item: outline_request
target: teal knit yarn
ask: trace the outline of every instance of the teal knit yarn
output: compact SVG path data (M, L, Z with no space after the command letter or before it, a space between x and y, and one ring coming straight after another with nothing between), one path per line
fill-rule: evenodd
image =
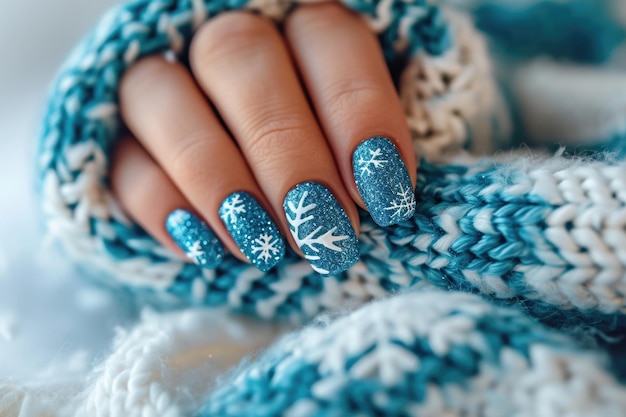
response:
M348 299L363 302L424 282L442 288L480 293L500 303L522 304L528 311L553 325L591 323L608 332L624 328L626 262L624 228L626 221L626 167L622 162L612 163L543 159L478 160L465 157L448 164L438 163L446 150L460 156L459 148L497 140L489 128L499 124L501 111L481 39L461 15L420 1L349 1L345 5L360 12L377 34L390 65L405 61L406 67L397 80L415 145L427 159L419 170L417 215L399 225L385 228L376 226L365 212L361 212L361 262L344 274L322 278L293 253L266 274L229 256L214 272L185 263L157 243L125 215L108 188L108 154L123 128L118 111L117 85L124 71L143 56L169 52L183 60L194 32L204 21L224 11L243 7L281 20L294 4L277 0L273 2L140 0L124 4L112 10L66 62L51 90L39 148L38 169L43 211L47 228L73 258L112 277L110 281L125 284L139 297L155 298L165 305L224 305L263 317L309 318L321 311L343 305Z
M118 109L117 87L123 72L144 56L167 53L185 62L189 42L203 22L225 11L244 8L280 21L297 3L279 0L136 0L113 9L75 51L59 73L50 94L40 141L37 165L43 213L48 232L61 243L67 253L115 285L123 284L135 298L161 306L221 305L268 319L306 320L326 310L354 308L352 312L322 316L224 378L204 402L198 416L470 416L577 416L618 417L626 410L626 389L614 379L626 375L626 362L620 359L619 343L608 347L610 358L598 349L597 334L610 341L626 329L626 161L605 158L581 159L518 152L480 160L462 149L487 153L499 148L506 122L482 39L463 15L423 0L346 0L344 4L361 15L377 35L396 82L417 153L423 157L418 172L416 214L396 226L379 227L361 210L360 261L345 273L323 278L293 252L267 274L228 255L216 270L205 270L184 262L157 243L125 215L108 187L109 153L124 128ZM580 335L586 347L554 328ZM114 381L125 381L126 369ZM360 308L356 306L374 299L379 300Z
M229 302L233 307L249 308L273 292L264 285L274 282L231 257L225 261L224 269L213 273L182 262L159 245L125 215L108 189L108 156L123 127L118 110L117 84L125 70L144 56L162 53L173 53L185 61L187 48L194 33L204 21L224 11L242 9L259 12L280 20L296 3L277 1L258 4L243 1L143 0L129 2L111 10L88 37L79 45L57 76L50 95L39 145L38 168L44 215L49 233L60 241L68 254L92 268L111 274L118 280L142 291L145 287L158 292L169 302L173 299L164 291L210 304ZM419 0L412 2L384 2L350 1L347 6L362 13L376 30L389 61L405 60L421 51L431 54L441 54L451 46L447 23L437 8ZM283 271L296 269L312 276L314 293L320 279L292 254L281 267ZM255 288L250 295L246 294L248 285ZM238 291L240 296L232 292L225 296L229 288ZM398 21L408 15L401 28Z
M606 371L604 355L582 349L572 340L542 326L515 309L497 307L476 296L460 293L422 290L371 304L336 320L322 319L300 332L290 335L250 364L244 366L221 384L207 399L200 417L271 416L327 417L332 416L473 416L494 417L517 416L621 416L626 405L626 390Z
M481 161L472 166L456 165L438 166L423 161L418 176L419 200L414 218L395 226L380 229L365 212L361 218L361 261L355 268L337 276L322 279L293 259L266 274L257 273L233 261L220 266L216 273L220 279L211 284L202 301L210 304L231 301L238 295L237 308L265 317L288 316L303 313L309 317L323 309L326 298L356 287L357 279L370 283L370 294L354 294L354 298L394 293L418 283L427 283L440 288L480 293L504 304L519 304L530 314L555 327L592 325L609 332L621 332L626 324L621 308L623 259L621 242L623 223L619 217L624 211L624 203L611 195L626 195L618 180L626 174L626 165L570 160L564 158L511 160L507 162ZM255 283L240 296L232 290L238 280L249 280ZM177 289L181 295L189 294L194 281L180 279ZM602 236L613 237L602 242Z
M543 56L547 55L563 60L592 64L605 63L626 38L626 31L619 23L614 15L613 0L580 0L558 1L550 0L530 3L527 7L496 1L484 1L479 3L474 12L477 26L495 41L503 53L519 57Z

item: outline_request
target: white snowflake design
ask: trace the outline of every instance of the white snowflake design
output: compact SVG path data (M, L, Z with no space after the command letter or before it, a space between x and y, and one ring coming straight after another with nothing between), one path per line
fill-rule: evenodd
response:
M255 253L260 252L257 256L257 260L261 259L265 262L268 262L271 257L279 253L279 249L275 246L280 242L279 239L269 234L263 234L258 238L253 241L257 245L252 247L252 254L257 254Z
M406 217L412 214L416 207L416 202L414 193L410 187L406 188L402 185L400 185L400 190L396 194L400 198L392 200L389 206L383 209L389 211L394 211L391 218L398 217Z
M358 160L358 164L362 174L370 175L372 172L370 168L371 165L374 169L381 168L389 161L382 159L376 159L382 155L382 152L380 148L377 148L375 151L369 150L370 154L370 159L365 159L362 157Z
M223 210L222 219L227 217L230 222L233 223L237 221L237 215L240 214L246 213L246 211L243 200L241 198L240 194L235 194L232 199L232 201L226 201L223 206Z
M334 234L338 227L333 227L323 234L318 235L324 226L320 226L303 238L300 237L300 226L305 223L309 222L315 218L312 214L305 217L305 214L316 208L317 204L311 204L305 205L305 201L309 193L305 191L300 198L297 208L290 200L288 203L289 210L294 213L294 217L287 215L288 222L293 229L292 234L298 246L302 249L306 246L316 253L320 252L317 246L323 247L336 252L343 252L342 248L336 245L336 242L342 241L349 238L349 236L341 235L336 237ZM305 254L305 258L310 261L321 260L320 256ZM312 265L313 269L319 273L328 275L329 271Z
M355 311L351 315L325 327L311 328L297 342L308 363L317 364L322 378L316 384L316 392L322 392L332 399L341 387L356 379L377 377L386 387L398 384L407 374L418 371L422 366L420 359L409 347L420 339L426 340L434 350L429 357L443 359L455 346L467 344L486 356L490 348L485 344L471 344L480 333L474 325L478 319L493 312L494 308L474 295L445 293L437 290L431 290L399 295L392 300L383 301ZM345 365L350 358L357 359L348 370Z
M199 265L201 261L200 257L204 257L205 253L201 248L201 242L199 241L195 241L192 246L188 249L187 254L187 255L195 264Z

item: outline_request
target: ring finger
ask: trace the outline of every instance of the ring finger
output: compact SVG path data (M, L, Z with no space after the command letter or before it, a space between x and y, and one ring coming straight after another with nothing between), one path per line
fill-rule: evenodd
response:
M120 100L122 113L128 127L174 183L194 210L175 210L158 224L148 225L148 230L157 230L164 223L173 239L194 261L200 253L213 253L216 242L211 229L236 256L245 257L261 270L266 271L279 262L284 253L284 244L279 231L272 218L271 210L235 144L223 128L186 69L178 63L171 63L160 57L152 57L139 62L126 73L120 85ZM170 205L172 193L163 188L162 194L146 200L161 206ZM215 267L218 261L213 259L203 263L206 267ZM123 180L131 184L135 179L128 177ZM121 195L121 200L128 199L127 195ZM137 211L138 215L151 209ZM127 194L133 190L125 188ZM164 210L151 210L158 213Z

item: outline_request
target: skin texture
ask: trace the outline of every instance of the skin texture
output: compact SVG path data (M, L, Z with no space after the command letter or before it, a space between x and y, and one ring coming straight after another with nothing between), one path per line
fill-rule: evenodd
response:
M225 13L209 21L198 31L190 48L191 73L180 64L157 57L146 58L127 71L120 85L121 113L133 137L122 139L114 156L112 171L113 189L125 210L157 240L182 255L163 226L169 213L178 207L193 212L213 230L226 249L246 261L218 215L223 200L234 192L243 191L254 197L276 223L288 245L301 253L290 233L283 206L286 194L299 183L313 181L325 185L344 209L354 230L358 230L357 205L366 208L355 184L351 154L363 140L381 135L392 140L407 167L414 188L416 165L401 106L375 37L358 17L336 4L303 5L289 16L282 35L270 20L244 12Z

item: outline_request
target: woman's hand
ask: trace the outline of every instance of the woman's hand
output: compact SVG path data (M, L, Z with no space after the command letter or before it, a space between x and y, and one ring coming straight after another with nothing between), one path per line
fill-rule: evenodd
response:
M222 244L240 259L247 259L264 272L277 264L285 253L285 241L306 257L317 272L331 275L348 269L359 259L357 205L366 208L379 225L392 225L412 216L415 208L414 192L416 164L402 109L375 36L358 17L334 2L298 7L285 21L283 35L270 20L245 12L227 12L207 22L195 36L190 49L191 74L183 65L155 56L143 60L126 72L119 91L123 118L135 138L122 139L116 150L112 170L112 187L126 211L156 239L172 249L180 247L191 260L206 268L216 268L223 255Z

